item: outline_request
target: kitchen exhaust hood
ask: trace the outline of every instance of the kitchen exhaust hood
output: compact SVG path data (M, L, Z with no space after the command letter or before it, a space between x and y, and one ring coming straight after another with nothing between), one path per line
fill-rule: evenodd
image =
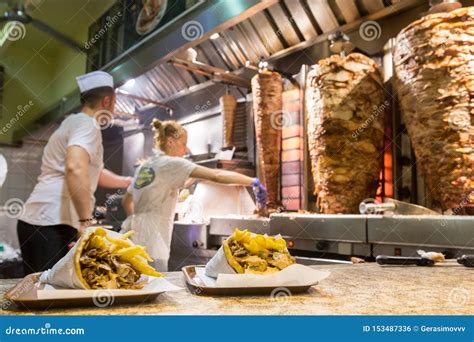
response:
M407 11L419 6L427 6L425 0L264 0L216 0L212 1L201 1L173 21L163 27L118 57L103 68L112 74L117 84L121 85L134 78L134 85L130 89L125 86L119 87L136 97L118 97L116 112L133 113L136 108L142 108L150 103L139 98L148 99L165 103L199 90L212 86L217 81L207 75L194 72L188 68L177 67L173 61L178 60L192 47L197 53L197 61L212 68L217 68L236 76L250 78L255 71L249 69L249 65L257 65L262 60L275 61L320 43L326 43L329 35L339 30L345 32L357 30L364 22L375 21ZM79 108L79 92L68 96L36 120L36 124L45 124Z

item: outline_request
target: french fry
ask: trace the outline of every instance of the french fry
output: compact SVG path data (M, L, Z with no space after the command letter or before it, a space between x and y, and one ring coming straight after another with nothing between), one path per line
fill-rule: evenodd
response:
M123 248L114 253L120 256L128 258L132 258L138 255L144 258L149 261L153 261L153 260L148 254L142 246L131 246L133 247Z
M99 235L94 235L91 239L90 243L90 247L92 248L103 249L107 249L107 246L103 238Z
M120 239L125 240L129 239L135 232L134 230L131 230L123 234L120 238Z
M104 237L107 236L107 233L105 229L101 227L97 228L94 232L94 234Z
M133 258L127 258L125 261L129 262L133 268L134 268L143 274L156 277L162 277L163 275L157 271L152 267L145 262L135 257L131 257Z
M133 245L129 242L125 240L114 238L111 237L107 235L106 238L110 243L123 247L129 247Z

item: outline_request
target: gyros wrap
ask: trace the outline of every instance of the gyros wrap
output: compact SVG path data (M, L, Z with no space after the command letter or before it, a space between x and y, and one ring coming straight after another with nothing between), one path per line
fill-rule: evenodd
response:
M146 262L152 260L146 252L144 247L136 245L128 239L134 232L130 231L123 235L100 228L89 228L81 237L69 252L49 270L43 273L40 278L41 282L64 288L97 289L139 289L146 285L141 276L146 275L157 277L163 276Z
M286 241L279 236L270 236L251 233L246 229L242 231L236 228L234 232L223 244L214 257L210 260L206 266L206 275L212 277L217 278L218 274L223 273L256 274L269 274L277 272L295 263L295 258L290 255L286 245Z

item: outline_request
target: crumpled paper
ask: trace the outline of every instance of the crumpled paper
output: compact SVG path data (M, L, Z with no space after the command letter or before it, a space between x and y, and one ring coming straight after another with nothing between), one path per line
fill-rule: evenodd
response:
M219 274L236 274L236 272L229 264L226 257L222 246L221 246L211 260L206 264L205 271L205 275L213 278L217 278Z

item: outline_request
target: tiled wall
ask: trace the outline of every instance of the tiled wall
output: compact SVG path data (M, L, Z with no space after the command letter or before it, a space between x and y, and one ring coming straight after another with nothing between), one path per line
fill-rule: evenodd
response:
M35 185L40 172L42 155L44 146L39 144L24 144L21 148L7 147L0 147L0 153L4 156L7 161L8 169L7 177L3 186L0 190L0 204L3 205L8 199L15 198L25 201L29 196Z
M5 157L8 167L7 177L3 185L0 189L0 208L3 208L6 202L11 199L16 199L24 202L28 198L34 187L40 172L42 155L45 143L57 126L56 124L52 124L38 131L31 133L25 140L21 147L0 147L0 153ZM18 249L18 243L16 231L16 226L17 220L6 215L5 210L0 210L0 243L5 242Z

